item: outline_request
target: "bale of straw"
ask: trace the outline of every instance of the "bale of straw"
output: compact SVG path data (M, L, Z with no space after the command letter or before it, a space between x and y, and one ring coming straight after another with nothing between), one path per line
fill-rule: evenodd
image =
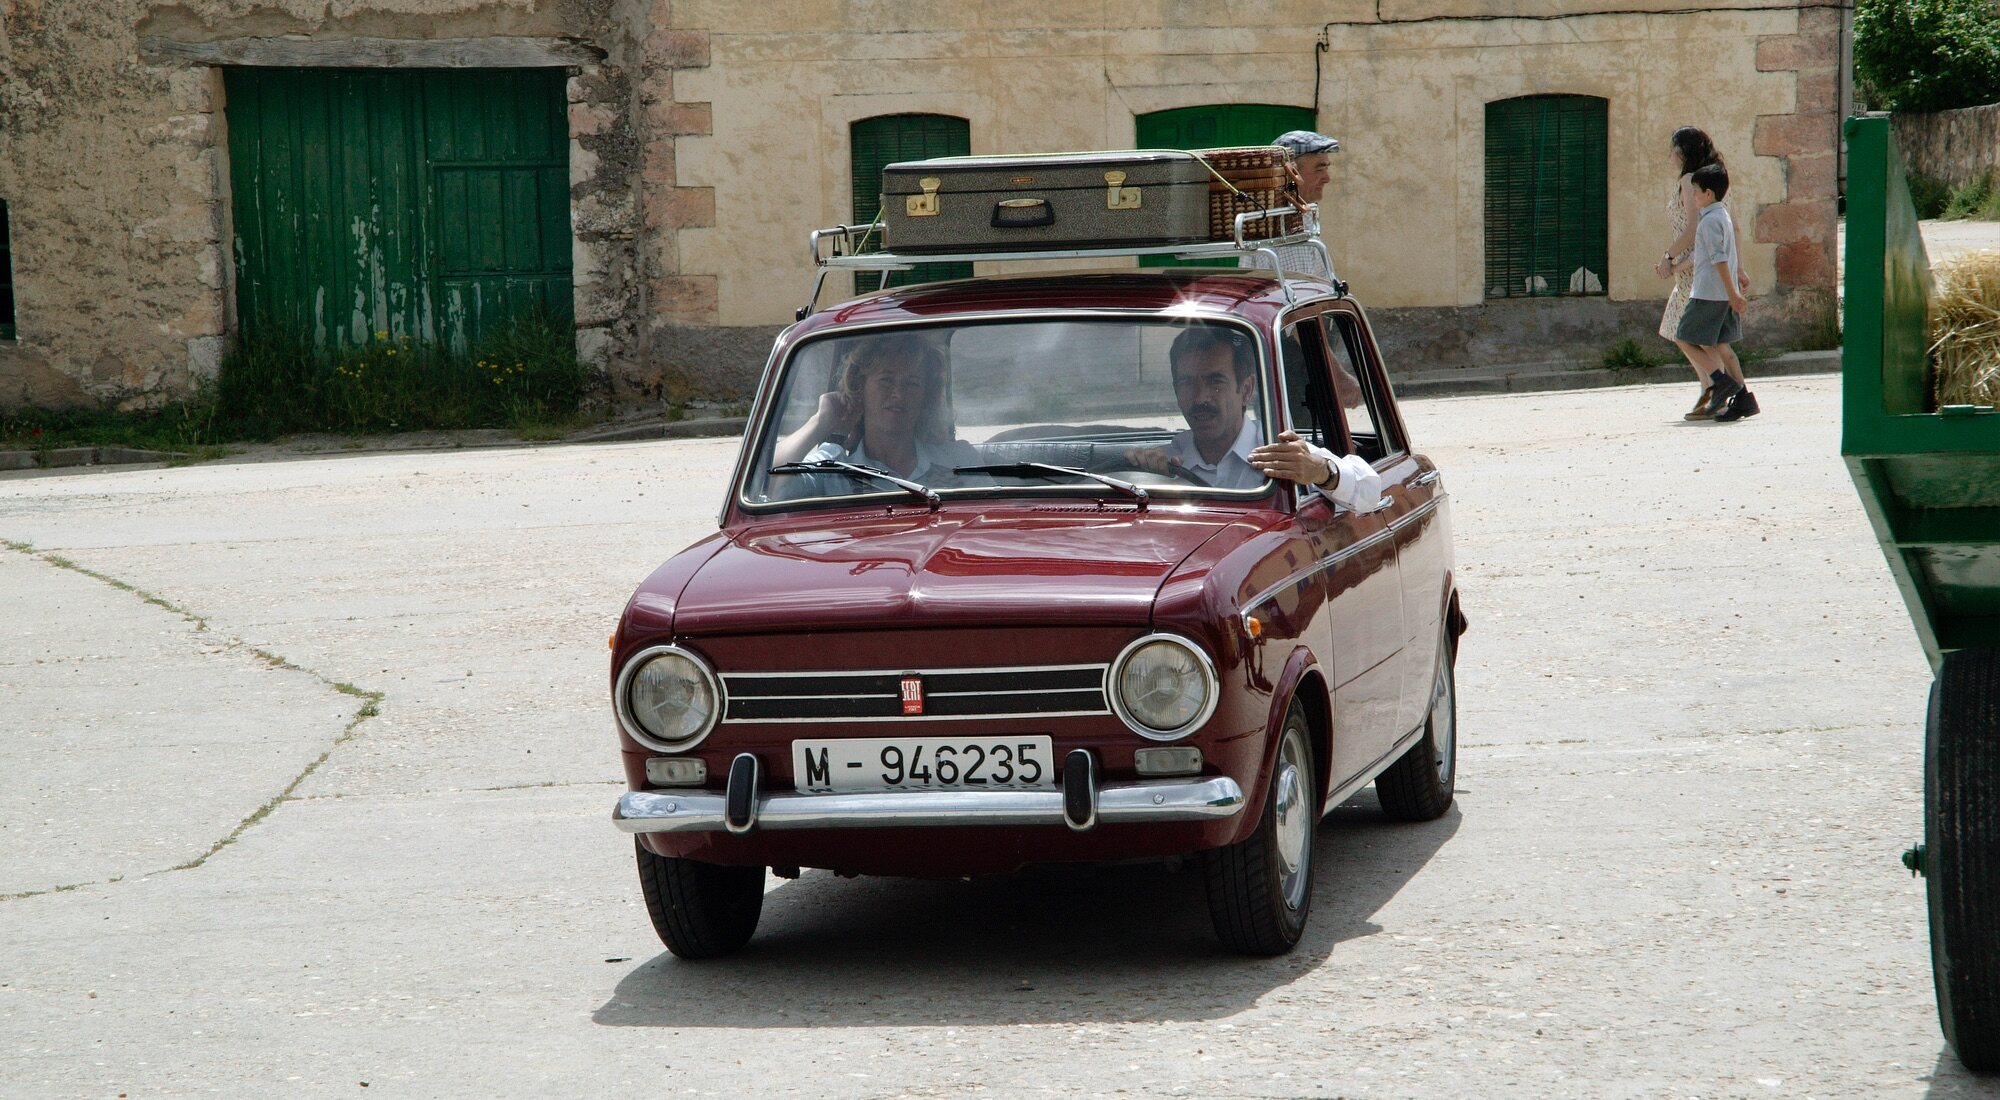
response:
M1936 406L1964 404L2000 406L2000 251L1973 251L1939 264L1935 270L1935 296L1931 304L1929 335L1933 380L1933 395Z

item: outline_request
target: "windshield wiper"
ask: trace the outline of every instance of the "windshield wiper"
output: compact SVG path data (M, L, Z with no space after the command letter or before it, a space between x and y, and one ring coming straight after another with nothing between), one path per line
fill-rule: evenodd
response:
M1106 475L1077 468L1045 463L1025 461L1020 462L960 467L954 468L956 473L977 473L1024 477L1042 477L1067 476L1087 478L1113 488L1133 498L1141 510L1146 509L1149 501L1147 490L1133 483Z
M900 478L871 467L830 459L811 462L794 462L774 466L767 472L774 474L841 473L860 480L880 481L893 485L925 500L932 512L938 510L942 501L937 492L920 483Z

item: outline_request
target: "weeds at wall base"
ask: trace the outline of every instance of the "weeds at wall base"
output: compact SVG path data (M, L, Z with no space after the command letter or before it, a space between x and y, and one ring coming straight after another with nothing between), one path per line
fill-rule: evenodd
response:
M1914 208L1919 220L1972 220L1991 221L2000 220L2000 187L1991 174L1958 187L1916 172L1906 177Z
M510 428L528 440L555 440L592 420L582 412L590 380L575 356L573 328L566 323L530 314L488 335L462 355L441 346L377 333L361 346L330 352L313 350L302 337L268 336L239 340L225 357L218 376L184 400L146 412L24 409L0 411L0 450L31 450L40 453L44 467L54 449L81 446L116 446L180 453L186 462L220 455L222 444L267 441L304 431L368 435L405 431Z
M1602 357L1602 366L1613 370L1646 368L1666 364L1680 357L1676 354L1650 353L1636 339L1626 338L1606 349Z
M585 398L586 376L575 355L573 328L543 316L527 315L488 334L462 354L440 344L377 332L362 345L331 351L312 350L302 338L281 332L240 341L224 359L216 388L219 419L242 438L265 439L300 431L327 431L351 434L549 425L572 422Z

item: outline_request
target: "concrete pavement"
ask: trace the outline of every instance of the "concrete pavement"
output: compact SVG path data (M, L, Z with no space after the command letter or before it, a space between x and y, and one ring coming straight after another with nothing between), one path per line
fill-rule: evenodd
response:
M1944 1054L1931 1001L1922 889L1895 861L1920 830L1921 716L1929 672L1837 457L1837 380L1815 377L1761 382L1762 417L1732 426L1680 422L1692 385L1408 401L1410 432L1447 472L1470 632L1460 661L1461 793L1455 812L1428 826L1388 825L1366 793L1320 827L1314 921L1296 954L1262 962L1218 953L1193 879L1141 867L940 883L807 877L771 886L760 936L740 959L690 966L662 953L641 907L628 843L607 820L619 783L608 713L604 639L636 581L714 523L733 439L353 456L170 469L0 474L0 1091L8 1096L560 1095L1629 1097L1988 1096Z

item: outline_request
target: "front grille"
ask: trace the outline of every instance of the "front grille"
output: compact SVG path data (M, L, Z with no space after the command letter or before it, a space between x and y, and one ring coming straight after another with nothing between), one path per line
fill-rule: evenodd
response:
M1103 690L1105 664L985 669L836 671L792 673L751 672L722 675L727 701L726 722L814 722L880 719L902 720L1088 716L1109 713ZM923 715L905 716L901 695L902 680L915 675L923 682Z

